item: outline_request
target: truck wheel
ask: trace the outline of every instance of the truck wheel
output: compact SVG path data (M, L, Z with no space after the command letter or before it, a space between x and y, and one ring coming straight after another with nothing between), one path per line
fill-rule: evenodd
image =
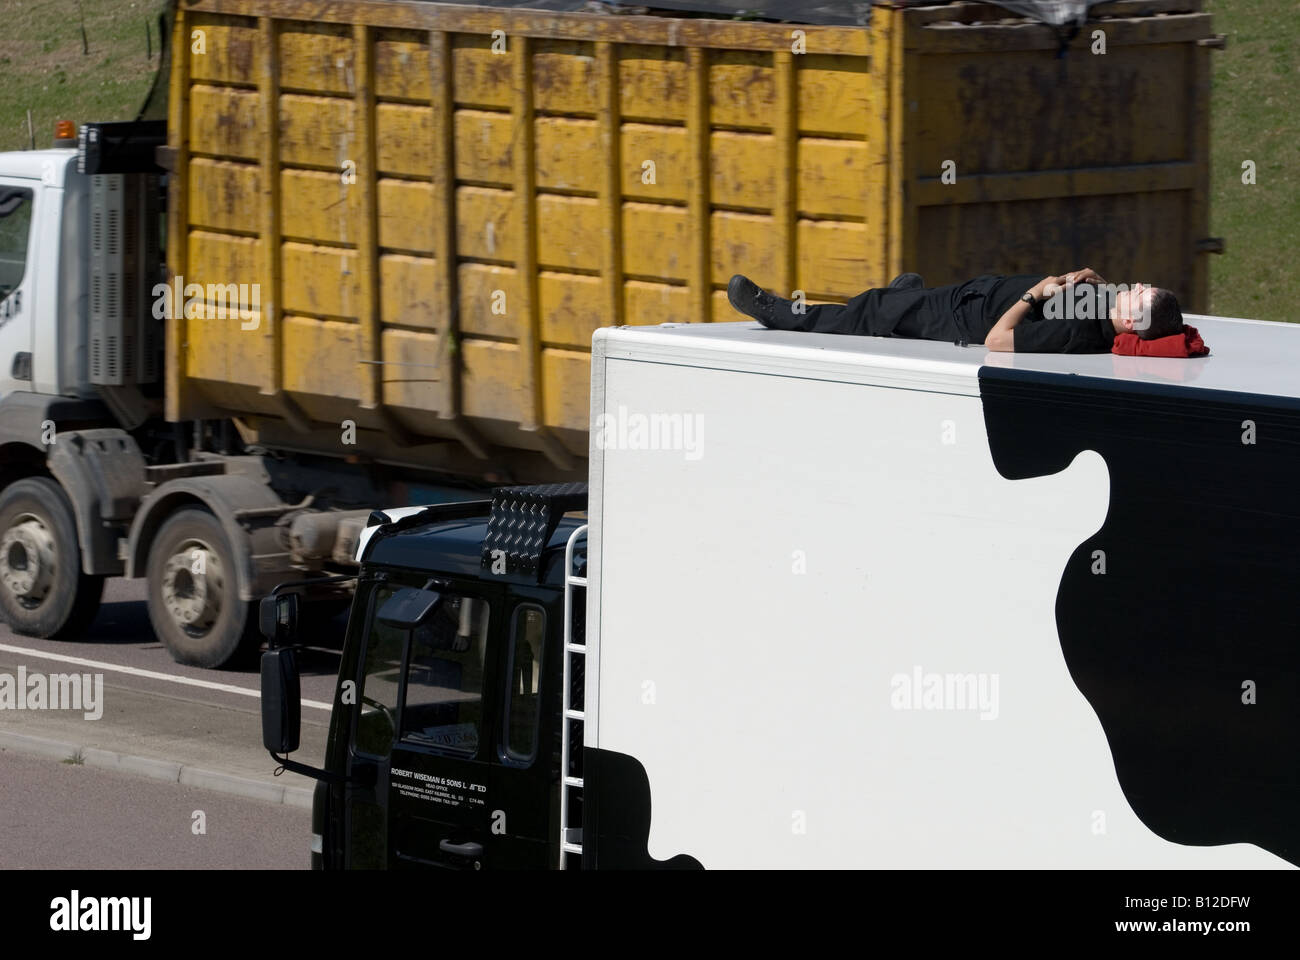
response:
M0 615L16 634L61 640L81 633L93 622L101 599L105 577L83 574L72 504L58 483L45 477L30 477L12 483L0 495Z
M241 665L254 659L260 642L254 605L239 599L234 550L222 525L211 513L195 507L178 510L164 523L150 549L147 567L147 600L150 619L156 633L176 662L206 668Z

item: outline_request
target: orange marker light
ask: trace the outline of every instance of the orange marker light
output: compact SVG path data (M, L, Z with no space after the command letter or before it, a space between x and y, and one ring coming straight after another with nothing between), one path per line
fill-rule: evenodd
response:
M63 141L75 141L77 138L77 132L75 124L69 120L58 120L55 125L55 130L54 139L56 143Z

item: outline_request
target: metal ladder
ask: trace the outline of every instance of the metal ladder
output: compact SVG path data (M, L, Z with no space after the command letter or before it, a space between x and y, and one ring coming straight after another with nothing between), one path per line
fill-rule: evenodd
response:
M571 700L572 656L586 656L586 633L584 625L583 643L575 643L573 639L573 608L575 588L587 588L587 578L573 575L573 557L575 544L588 531L588 525L584 524L573 531L566 544L565 557L562 703L561 742L561 778L559 823L560 835L558 868L564 871L568 854L583 854L582 829L568 827L570 804L570 791L581 791L584 784L583 776L570 776L570 745L571 723L584 724L586 711L573 709Z

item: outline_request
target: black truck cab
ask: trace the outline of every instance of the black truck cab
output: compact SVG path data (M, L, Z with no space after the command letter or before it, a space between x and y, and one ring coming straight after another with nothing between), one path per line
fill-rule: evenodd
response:
M264 601L263 625L272 642L263 662L265 746L288 767L318 777L313 813L312 866L322 869L432 867L459 869L559 866L563 683L566 547L573 576L585 575L584 519L563 514L586 509L585 484L499 489L492 499L430 507L395 521L377 513L361 549L358 580L341 659L322 771L280 757L297 747L297 673L292 658L292 615L280 589ZM580 824L580 810L565 819Z

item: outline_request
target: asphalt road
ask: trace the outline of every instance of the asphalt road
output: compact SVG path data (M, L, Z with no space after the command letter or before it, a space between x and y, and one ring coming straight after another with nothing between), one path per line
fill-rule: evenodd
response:
M58 761L6 751L0 752L0 869L229 869L310 868L310 811Z
M20 665L29 673L102 673L104 689L103 717L88 721L82 712L46 710L0 710L0 730L139 756L161 759L281 784L310 787L313 782L291 773L273 779L274 763L261 746L259 678L256 668L239 671L214 671L177 665L153 634L146 611L144 581L109 580L99 615L83 639L58 642L19 636L0 624L0 672L16 676ZM299 660L302 673L302 746L293 759L317 765L322 761L331 701L337 675L342 619L335 622L337 637L322 638Z

